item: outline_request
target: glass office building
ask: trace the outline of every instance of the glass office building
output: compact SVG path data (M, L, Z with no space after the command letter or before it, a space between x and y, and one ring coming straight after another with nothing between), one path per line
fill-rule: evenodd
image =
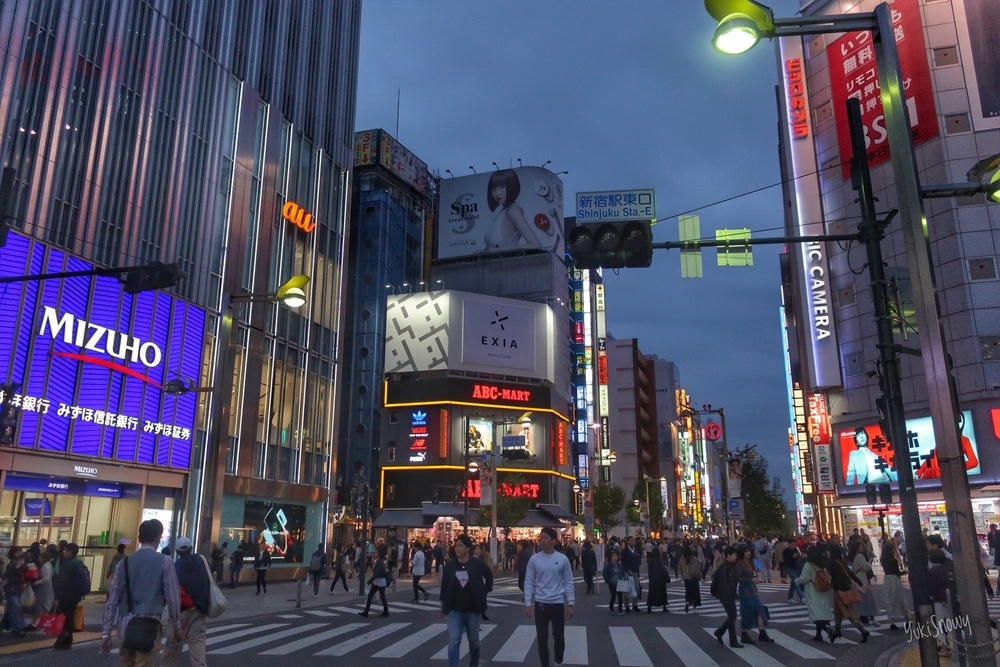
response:
M279 564L300 561L329 532L329 488L334 471L344 264L352 159L361 0L148 0L10 0L0 6L0 163L15 175L7 244L0 249L3 277L175 261L184 276L174 289L133 295L125 293L114 278L83 277L5 284L0 289L4 312L15 313L0 338L0 392L14 417L0 444L0 545L67 538L84 546L95 561L120 540L134 539L138 521L154 515L170 527L170 539L184 533L205 550L210 542L248 542L273 549ZM171 380L203 390L215 384L220 318L228 295L266 295L297 273L311 276L306 306L295 310L269 302L233 303L231 401L223 413L209 391L170 395L162 389Z

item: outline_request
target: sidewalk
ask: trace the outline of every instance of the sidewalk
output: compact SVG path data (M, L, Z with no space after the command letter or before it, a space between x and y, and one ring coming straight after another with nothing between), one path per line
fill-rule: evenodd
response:
M876 664L879 667L921 667L919 648L917 642L903 642L882 654ZM942 667L959 667L959 659L955 656L948 658L938 658L938 664ZM997 666L1000 667L1000 654L996 658Z
M245 618L267 614L289 613L296 609L297 590L301 583L301 609L310 609L332 604L349 604L365 599L358 594L359 583L357 578L347 580L349 592L345 593L340 585L335 593L330 593L331 578L321 580L319 597L313 597L312 581L287 581L271 583L266 594L256 595L256 586L251 583L243 583L235 589L225 586L221 589L228 601L226 613L208 623L226 623ZM75 634L74 644L100 639L102 621L105 608L105 594L94 594L85 598L82 604L85 616L84 631ZM50 650L55 640L38 632L27 633L23 638L16 638L7 631L0 634L0 656L39 650ZM411 597L411 578L397 579L397 592L387 591L387 597L404 596L407 602ZM437 590L439 579L436 575L421 577L421 585L431 591Z

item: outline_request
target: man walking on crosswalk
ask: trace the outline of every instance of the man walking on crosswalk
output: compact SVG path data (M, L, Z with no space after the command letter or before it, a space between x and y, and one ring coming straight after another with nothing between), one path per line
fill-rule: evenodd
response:
M460 659L460 647L463 634L467 636L469 644L469 667L477 667L479 663L480 619L486 609L488 592L492 591L493 579L491 570L482 560L471 555L473 543L467 534L457 536L454 547L456 557L447 561L441 579L441 615L447 618L447 630L449 639L448 652L449 667L458 667Z
M530 618L534 617L538 642L538 651L542 667L549 667L548 633L551 622L554 641L555 665L562 665L565 649L565 621L574 618L575 595L573 574L567 556L554 550L559 536L554 528L547 527L540 530L539 543L542 550L531 557L528 563L524 587L526 615Z

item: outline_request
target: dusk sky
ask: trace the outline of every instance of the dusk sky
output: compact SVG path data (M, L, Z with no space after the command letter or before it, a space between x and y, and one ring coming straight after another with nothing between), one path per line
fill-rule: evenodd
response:
M715 202L779 183L775 86L778 81L774 43L765 42L741 58L718 55L709 44L715 25L699 0L593 1L507 0L503 2L368 0L363 9L356 130L383 127L443 177L447 168L457 176L491 170L495 160L501 167L550 163L552 172L564 171L566 216L575 214L575 192L654 187L658 221L653 231L657 241L677 240L677 215L700 208L702 237L714 238L716 228L748 228L757 236L779 235L783 222L780 186L721 204ZM779 245L755 248L753 268L718 267L714 250L704 251L704 279L681 279L678 252L656 251L652 268L606 272L609 329L615 338L638 338L641 351L675 361L694 404L726 408L730 449L756 443L789 493L791 480L787 441L788 413L781 346ZM796 0L773 0L776 16L790 16L799 9ZM397 133L397 89L401 99Z

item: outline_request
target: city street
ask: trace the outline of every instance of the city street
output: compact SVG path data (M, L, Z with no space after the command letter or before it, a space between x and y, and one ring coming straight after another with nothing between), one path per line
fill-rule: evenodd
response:
M680 581L669 584L670 613L646 613L643 605L639 614L609 615L603 586L599 595L583 595L582 577L577 578L577 616L566 626L567 649L564 664L632 667L742 665L769 667L803 664L834 665L847 654L851 663L873 664L880 653L906 639L903 631L890 632L885 625L874 629L867 645L858 644L859 634L847 625L836 644L814 642L804 604L786 602L787 585L760 583L760 591L771 614L769 633L776 643L735 650L717 643L711 633L724 618L720 604L709 595L707 580L702 587L703 607L685 615ZM208 643L209 663L214 666L244 665L257 656L291 657L301 665L328 665L331 658L347 657L358 667L395 662L445 664L447 643L446 628L435 601L436 581L430 581L431 601L412 605L409 582L404 578L389 599L390 618L379 618L380 608L374 607L369 618L357 616L365 600L357 595L356 580L350 592L331 595L325 586L319 598L312 598L311 587L301 609L294 609L294 585L275 584L267 597L255 597L249 586L232 593L232 611L210 624ZM490 599L489 621L482 621L482 663L539 665L533 624L523 613L515 577L499 576ZM35 649L3 656L5 665L33 664L43 654L49 667L85 667L117 664L112 658L98 655L96 641L89 641L64 654ZM11 639L5 634L0 639L1 652ZM268 613L258 613L262 607L272 608Z

